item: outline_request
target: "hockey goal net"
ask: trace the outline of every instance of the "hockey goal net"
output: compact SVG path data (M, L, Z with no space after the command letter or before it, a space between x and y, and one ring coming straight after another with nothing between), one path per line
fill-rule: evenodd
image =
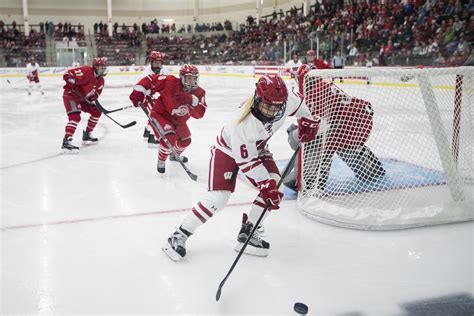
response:
M298 206L306 216L331 224L353 228L383 230L474 220L474 130L473 126L474 116L474 69L467 67L458 68L392 69L377 68L367 69L313 70L305 76L304 91L308 106L313 114L322 116L322 124L316 140L302 146L299 162Z

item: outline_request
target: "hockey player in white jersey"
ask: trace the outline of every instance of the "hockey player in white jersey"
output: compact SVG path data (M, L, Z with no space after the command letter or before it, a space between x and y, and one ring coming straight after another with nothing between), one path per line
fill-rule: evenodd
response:
M29 81L28 94L31 95L33 89L33 85L36 84L40 92L44 95L44 92L41 86L41 84L39 78L39 73L40 67L38 63L36 61L35 57L31 57L31 62L27 64L26 70L27 74L27 78Z
M177 261L186 255L186 240L203 224L226 205L235 187L239 169L259 192L254 201L249 214L243 214L242 226L237 238L237 245L235 250L239 252L249 235L267 203L269 211L278 209L283 195L277 186L280 176L279 171L268 147L267 142L284 123L287 116L298 116L299 134L300 142L307 142L315 139L319 126L319 118L313 119L302 97L293 90L288 93L288 89L280 76L265 75L258 80L254 95L248 99L239 118L225 125L217 137L215 144L211 148L211 156L209 164L208 192L202 198L191 210L174 233L169 237L167 243L162 249L172 260ZM267 256L270 244L261 238L257 230L252 236L244 253L260 256Z
M158 51L151 51L148 56L149 64L145 68L141 76L138 81L142 79L147 76L155 74L163 74L163 66L164 54ZM147 120L144 131L143 137L148 143L149 147L155 147L159 145L159 142L153 133L149 122ZM152 103L153 101L152 96L157 92L152 89L145 92L145 100L144 104L149 111L151 111Z
M297 78L298 70L302 65L302 63L297 53L293 53L293 59L288 61L285 65L286 71L290 76L292 80L290 81L291 86L293 87L297 86L298 83Z

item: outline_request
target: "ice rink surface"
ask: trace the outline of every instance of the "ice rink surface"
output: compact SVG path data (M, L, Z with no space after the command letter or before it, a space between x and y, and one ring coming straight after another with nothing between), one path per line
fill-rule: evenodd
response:
M234 249L243 211L249 210L257 191L240 181L227 207L197 231L187 244L188 256L176 264L162 253L161 246L206 189L209 148L223 123L234 117L240 103L253 93L254 78L201 76L201 85L207 92L208 111L203 119L189 121L194 141L185 153L190 159L188 167L199 176L198 182L191 181L177 163L168 162L165 176L156 173L157 149L150 149L142 139L145 116L140 110L131 109L109 115L121 123L137 120L135 127L122 129L103 115L94 133L99 139L99 145L80 146L82 133L89 114L84 113L73 143L81 147L79 155L60 155L60 149L67 118L62 101L62 77L41 77L45 96L36 91L28 97L26 78L0 79L0 114L1 242L1 314L108 314L295 315L293 304L301 301L309 306L309 315L421 315L443 302L462 308L474 307L474 222L386 232L357 231L328 226L311 220L300 213L294 200L284 201L280 210L273 212L265 222L266 239L272 244L267 258L243 256L223 288L221 301L215 302L216 289L237 255ZM100 100L104 107L112 109L129 105L128 96L137 77L111 74L106 77L106 85ZM288 159L291 153L283 128L269 142L276 159Z

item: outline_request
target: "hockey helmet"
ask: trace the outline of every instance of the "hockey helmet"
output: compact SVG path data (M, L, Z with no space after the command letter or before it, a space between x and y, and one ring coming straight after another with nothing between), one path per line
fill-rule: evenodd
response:
M277 121L282 118L286 108L286 104L288 97L288 90L282 78L277 75L264 75L257 81L254 99L254 104L252 108L252 111L257 118L264 123Z
M179 73L183 86L187 91L191 91L195 89L199 86L199 71L197 67L193 65L188 64L184 64L184 65L180 67Z
M312 50L308 50L306 54L306 58L308 63L312 63L315 60L316 56L316 55L315 51L311 49Z
M93 66L95 74L97 77L101 76L105 76L107 73L107 57L97 57L93 59Z
M158 51L151 51L148 56L152 70L155 74L159 74L162 68L164 56L164 54Z

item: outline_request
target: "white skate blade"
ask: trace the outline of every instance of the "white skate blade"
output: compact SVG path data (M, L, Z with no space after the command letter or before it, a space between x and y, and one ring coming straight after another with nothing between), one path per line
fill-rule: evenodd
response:
M64 149L63 147L61 154L69 155L72 154L77 154L79 153L79 149L74 149L68 150L70 149Z
M87 146L92 145L94 145L98 144L98 141L95 142L91 141L84 141L83 139L82 144L83 145Z
M167 243L166 245L162 247L162 250L172 261L177 262L181 260L183 258Z
M268 249L260 248L255 247L248 244L244 251L244 254L254 255L255 256L264 257L268 256ZM234 250L239 253L245 243L242 243L238 242Z

